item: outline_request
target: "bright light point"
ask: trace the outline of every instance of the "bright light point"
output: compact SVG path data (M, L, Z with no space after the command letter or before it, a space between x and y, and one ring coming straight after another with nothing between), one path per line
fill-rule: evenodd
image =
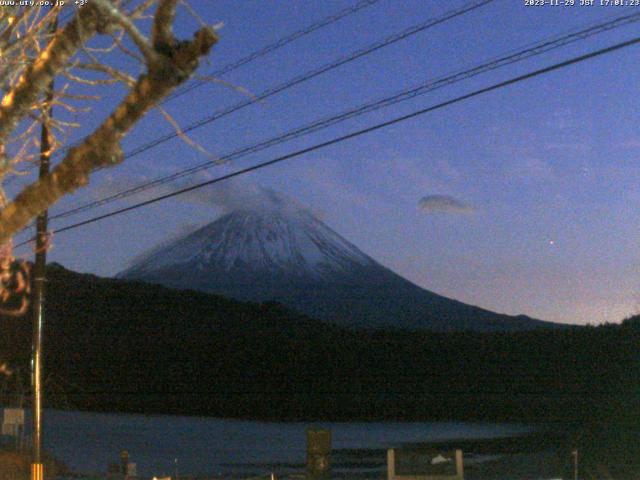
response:
M555 241L554 240L550 240L549 243L550 245L554 245L555 243Z

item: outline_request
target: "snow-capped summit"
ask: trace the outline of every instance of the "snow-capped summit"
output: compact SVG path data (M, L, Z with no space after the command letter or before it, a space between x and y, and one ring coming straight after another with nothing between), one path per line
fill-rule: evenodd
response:
M128 277L142 277L157 270L187 264L199 271L217 271L229 274L237 270L252 270L275 275L286 275L319 279L352 269L357 266L374 266L374 261L306 211L284 212L276 210L239 210L229 214L168 246L152 253L122 275Z
M498 314L446 298L418 287L375 261L326 225L309 211L278 193L269 190L246 198L217 220L167 245L155 249L118 276L157 283L176 288L201 290L248 301L277 301L316 318L348 326L369 327L429 328L439 330L505 330L537 328L546 324L523 316L515 317Z

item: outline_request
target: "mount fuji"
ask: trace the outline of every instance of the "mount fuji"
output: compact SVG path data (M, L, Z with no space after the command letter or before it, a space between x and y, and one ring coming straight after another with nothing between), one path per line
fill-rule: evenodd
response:
M557 325L523 316L510 316L496 313L442 296L419 287L380 264L346 240L311 213L280 194L268 190L261 202L248 202L207 225L169 244L155 249L117 276L121 278L161 284L173 288L205 291L245 301L276 301L315 318L354 328L400 328L413 330L424 329L443 331L467 330L480 331L529 330Z

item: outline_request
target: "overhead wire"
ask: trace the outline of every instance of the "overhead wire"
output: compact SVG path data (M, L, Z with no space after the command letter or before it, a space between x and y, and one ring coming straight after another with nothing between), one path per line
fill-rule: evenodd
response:
M72 216L177 180L265 149L302 136L382 108L402 102L458 82L550 51L609 30L640 21L640 12L622 16L607 22L596 24L584 29L551 39L529 44L525 49L515 50L501 57L494 58L467 69L456 71L386 97L320 120L315 121L258 143L240 148L226 154L215 160L204 162L194 166L122 191L51 216L52 220Z
M466 3L461 7L449 10L442 14L428 19L346 55L340 57L331 62L304 73L266 90L257 96L238 103L214 113L183 128L178 132L174 130L132 150L124 153L125 159L131 158L181 135L186 134L255 103L266 99L281 92L319 76L374 52L453 19L494 2L496 0L474 0ZM59 156L73 147L71 146L58 152L53 156Z
M210 73L209 76L218 77L229 73L253 61L285 46L305 36L334 23L346 17L372 5L381 0L362 0L352 6L344 9L336 13L323 18L313 23L255 51ZM196 80L172 93L163 103L179 97L206 84L207 80Z
M54 230L51 234L56 234L68 231L131 211L180 195L236 177L274 165L303 155L312 152L406 121L466 100L536 77L635 45L640 43L640 36L635 38L622 42L542 68L533 71L471 92L389 120L316 144L228 174L126 207ZM16 248L31 243L31 239L16 245Z
M382 0L360 0L355 4L328 16L322 18L296 31L242 57L210 73L207 77L219 77L237 69L253 61L277 50L289 44L321 29L333 24L346 17L356 13L377 3ZM196 80L181 89L176 90L169 96L162 101L163 104L187 93L208 83L206 80ZM54 158L58 158L79 144L76 142L54 153ZM63 21L70 19L74 13L70 13L63 17ZM31 169L25 169L26 172Z
M391 35L380 41L376 42L326 64L306 72L275 86L265 90L259 94L218 111L186 126L179 132L174 130L130 151L125 153L125 158L131 158L170 140L209 124L226 116L296 86L358 59L443 23L453 19L491 3L496 0L476 0L466 4L462 7L450 10L444 14L430 18L423 22Z
M449 10L443 14L428 19L399 32L393 34L381 40L343 56L331 62L304 73L266 90L254 97L240 102L218 111L193 123L186 127L181 128L179 132L174 130L125 153L125 159L129 159L170 140L200 128L224 117L295 86L310 80L360 58L431 28L489 4L496 0L474 0L461 7Z

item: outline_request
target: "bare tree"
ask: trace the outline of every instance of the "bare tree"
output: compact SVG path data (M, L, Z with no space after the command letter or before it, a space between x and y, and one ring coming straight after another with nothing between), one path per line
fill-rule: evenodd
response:
M0 7L0 87L2 94L0 105L0 301L19 287L24 287L19 274L10 271L12 258L12 237L62 197L87 184L91 173L99 169L119 164L124 160L120 142L142 117L195 72L202 57L207 55L217 40L215 29L203 24L189 40L176 40L173 30L179 0L89 0L80 8L57 5L51 9L44 7ZM51 133L49 154L57 152L62 154L49 175L32 181L9 199L4 185L29 170L29 166L39 158L40 141L38 128L45 121ZM126 88L122 99L100 123L82 116L91 110L92 102L105 101L105 88L121 89ZM87 131L82 141L72 145L65 145L72 129L82 128L88 124L99 125ZM59 112L54 120L49 113L54 104ZM53 32L49 27L56 17L60 23ZM55 78L56 89L49 91Z

